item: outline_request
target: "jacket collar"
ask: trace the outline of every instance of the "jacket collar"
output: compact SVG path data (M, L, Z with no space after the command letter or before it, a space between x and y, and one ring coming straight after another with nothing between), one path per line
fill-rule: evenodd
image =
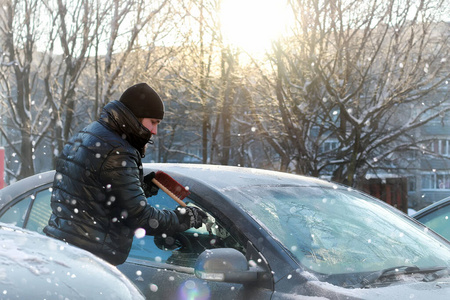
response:
M131 145L137 149L143 158L145 155L145 146L149 141L151 137L150 131L142 125L142 124L126 106L119 101L115 100L105 106L100 116L99 122L105 125L113 130L123 138L127 140Z

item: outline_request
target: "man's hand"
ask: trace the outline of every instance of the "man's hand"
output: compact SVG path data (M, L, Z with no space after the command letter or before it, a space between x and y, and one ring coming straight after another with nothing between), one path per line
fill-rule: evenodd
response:
M184 231L188 229L193 227L196 228L200 228L202 225L204 219L206 223L207 215L205 212L200 209L196 207L183 207L179 206L175 209L175 213L177 216L179 221L179 225L180 225L179 231Z
M144 180L143 189L146 197L150 197L156 195L157 195L158 191L159 191L159 187L155 185L152 181L153 178L155 178L155 172L152 172L145 176L144 175Z

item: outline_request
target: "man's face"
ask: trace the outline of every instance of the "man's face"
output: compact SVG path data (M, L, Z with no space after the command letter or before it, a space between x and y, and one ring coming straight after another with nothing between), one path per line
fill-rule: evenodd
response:
M152 135L156 135L157 133L157 128L161 121L160 119L146 118L145 117L142 121L143 126L147 128L151 133Z

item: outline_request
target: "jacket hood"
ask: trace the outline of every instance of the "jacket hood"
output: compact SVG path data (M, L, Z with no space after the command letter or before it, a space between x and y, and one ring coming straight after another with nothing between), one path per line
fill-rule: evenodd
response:
M99 121L100 123L112 129L124 139L125 139L140 152L142 158L145 156L145 146L149 141L151 137L151 132L146 128L142 124L124 104L116 100L114 100L106 105L103 109Z

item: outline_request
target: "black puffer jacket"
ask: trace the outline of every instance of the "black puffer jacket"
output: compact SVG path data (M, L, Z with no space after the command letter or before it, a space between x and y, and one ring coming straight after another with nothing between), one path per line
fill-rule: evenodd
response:
M137 228L144 228L148 235L175 232L179 226L178 219L174 211L159 210L148 205L142 186L143 175L141 159L145 151L145 146L152 134L138 120L125 105L118 101L113 101L106 105L99 120L91 124L73 137L65 146L57 162L51 204L53 212L44 231L47 235L60 239L89 251L116 265L123 263L129 254L134 233Z

